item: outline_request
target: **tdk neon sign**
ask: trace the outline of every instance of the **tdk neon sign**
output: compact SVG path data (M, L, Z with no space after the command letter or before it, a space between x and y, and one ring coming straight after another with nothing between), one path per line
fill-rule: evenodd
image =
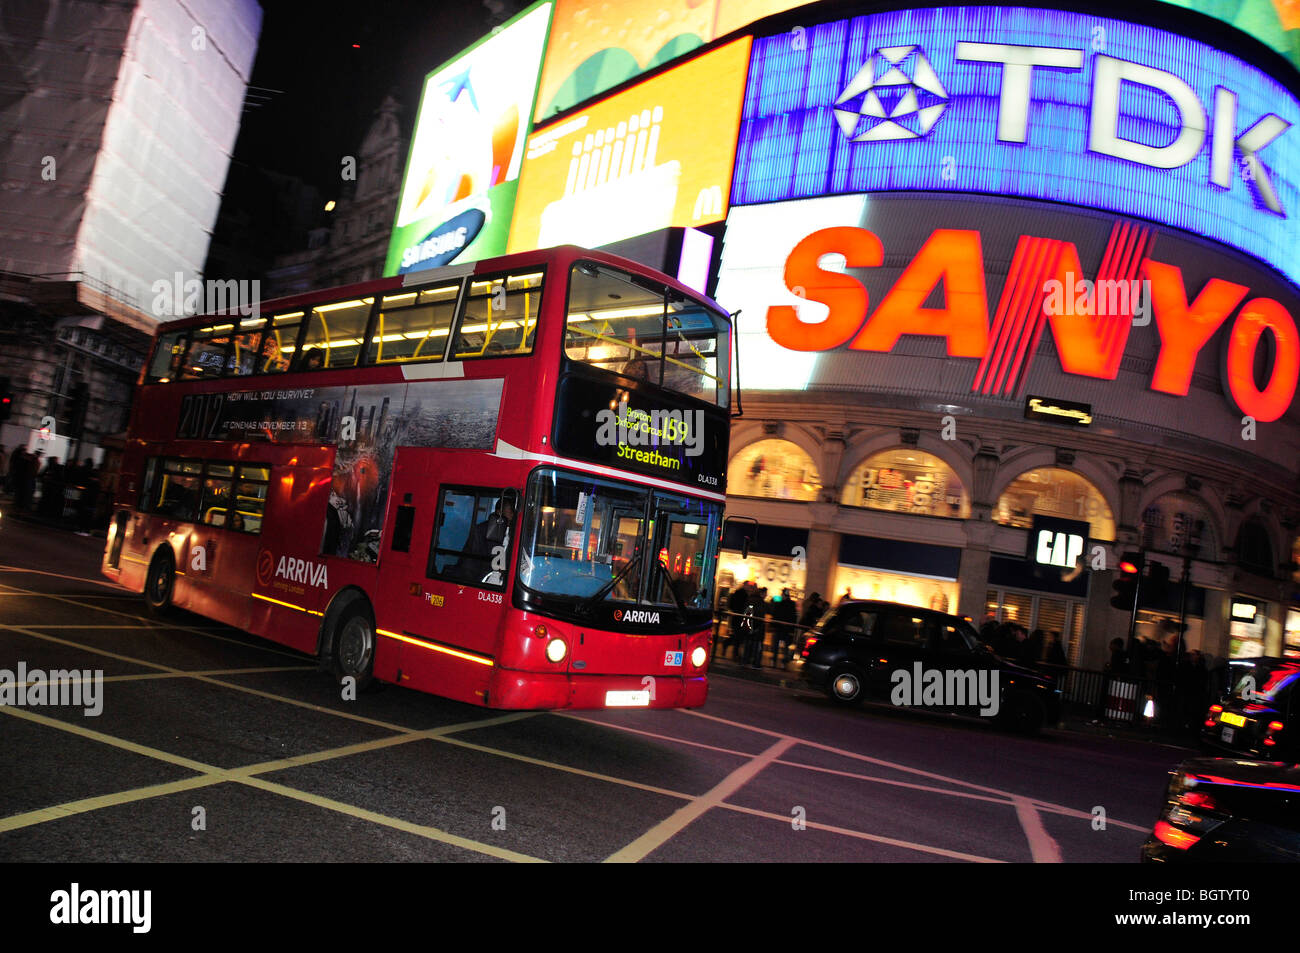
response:
M1184 167L1198 156L1207 137L1207 111L1192 87L1173 73L1100 53L1094 59L1087 150L1159 169ZM1034 67L1076 71L1083 69L1084 52L1072 49L958 41L955 54L957 60L1001 66L997 137L1001 142L1026 143L1028 136L1029 110ZM1231 188L1235 155L1241 154L1243 175L1256 186L1266 208L1279 215L1283 212L1267 171L1257 155L1292 125L1272 112L1259 119L1239 136L1235 135L1239 97L1232 90L1216 86L1209 181L1223 188ZM1165 94L1177 110L1180 128L1175 140L1163 145L1145 144L1119 134L1121 96L1125 82Z
M1288 253L1300 244L1296 174L1300 161L1300 103L1283 85L1260 70L1201 42L1145 26L1082 14L1021 8L962 7L901 11L862 16L803 30L795 42L789 34L756 40L745 99L732 202L748 204L833 193L923 189L990 193L1065 202L1142 217L1209 237L1248 252L1300 281L1300 260Z

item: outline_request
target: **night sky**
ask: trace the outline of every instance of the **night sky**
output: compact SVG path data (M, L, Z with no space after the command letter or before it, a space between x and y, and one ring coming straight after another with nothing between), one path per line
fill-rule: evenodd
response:
M404 106L403 129L409 134L424 75L528 5L520 0L369 0L298 2L261 0L264 16L251 85L284 92L266 93L270 100L255 108L246 108L233 159L254 168L296 175L320 187L327 199L338 192L341 156L354 154L384 95L391 90ZM246 104L257 102L258 90L251 90Z

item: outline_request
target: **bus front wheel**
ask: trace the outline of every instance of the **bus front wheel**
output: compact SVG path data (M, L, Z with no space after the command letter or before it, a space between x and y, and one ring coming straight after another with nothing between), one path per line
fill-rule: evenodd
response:
M332 646L332 667L336 678L342 684L346 678L353 678L358 692L374 686L373 670L376 641L375 625L368 611L362 604L355 603L342 613L337 624Z
M174 559L169 548L163 547L155 555L150 563L145 583L144 593L146 609L150 615L157 617L165 616L172 607L172 599L174 591L175 573Z

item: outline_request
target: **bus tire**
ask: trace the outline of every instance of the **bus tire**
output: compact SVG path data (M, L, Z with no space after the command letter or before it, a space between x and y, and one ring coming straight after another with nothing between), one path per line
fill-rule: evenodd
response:
M357 692L377 687L373 674L377 635L374 621L367 605L362 600L354 600L340 614L333 633L330 653L331 669L341 686L346 678L354 678Z
M144 585L143 593L146 610L151 617L163 617L171 613L175 584L175 567L174 558L168 546L162 546L157 551L150 562Z

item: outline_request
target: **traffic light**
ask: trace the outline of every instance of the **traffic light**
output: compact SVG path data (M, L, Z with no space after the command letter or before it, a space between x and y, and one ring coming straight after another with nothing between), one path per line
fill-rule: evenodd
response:
M1129 611L1133 609L1139 583L1141 566L1143 562L1143 554L1139 552L1125 552L1119 564L1113 583L1114 593L1110 601L1112 607Z
M10 389L10 381L8 376L0 377L0 421L4 421L10 418L14 403L13 395Z
M1163 605L1168 598L1170 571L1168 567L1158 562L1153 562L1148 569L1146 581L1146 597L1149 605L1155 604Z

